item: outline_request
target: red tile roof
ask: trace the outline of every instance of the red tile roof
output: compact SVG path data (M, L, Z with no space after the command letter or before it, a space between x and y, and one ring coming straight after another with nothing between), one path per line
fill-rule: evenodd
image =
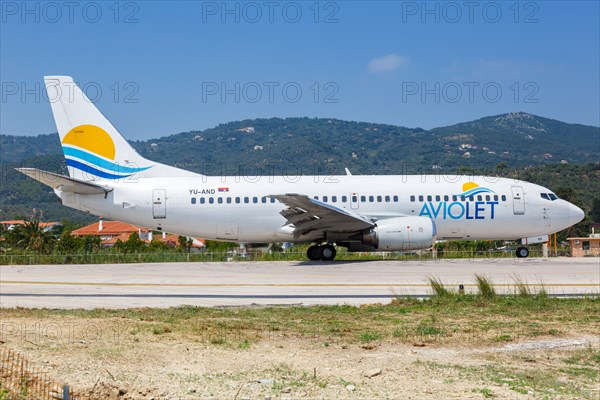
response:
M131 233L140 231L144 232L148 232L148 229L139 227L134 225L119 221L102 221L103 229L99 231L99 222L83 227L73 231L71 235L78 236L117 236L124 233Z
M157 240L168 244L172 246L178 246L179 244L179 236L181 235L171 234L173 235L169 235L164 238L160 237L155 240ZM197 248L204 247L205 245L205 240L201 238L193 238L195 242L192 246ZM201 242L202 246L198 244L196 244Z
M19 220L8 220L6 221L0 221L0 224L5 225L23 225L29 221ZM39 226L42 227L52 226L56 225L60 225L60 222L39 222Z

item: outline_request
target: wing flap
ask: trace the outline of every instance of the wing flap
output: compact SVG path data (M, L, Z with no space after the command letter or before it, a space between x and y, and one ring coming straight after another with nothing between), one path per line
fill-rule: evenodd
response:
M112 191L113 188L106 186L79 180L73 178L58 174L33 168L15 168L20 172L52 188L67 192L79 194L106 194Z
M309 196L298 194L286 194L282 195L270 195L288 207L279 213L287 220L287 225L293 225L294 229L294 236L298 237L313 231L348 232L357 231L373 227L374 223L355 213L308 197Z

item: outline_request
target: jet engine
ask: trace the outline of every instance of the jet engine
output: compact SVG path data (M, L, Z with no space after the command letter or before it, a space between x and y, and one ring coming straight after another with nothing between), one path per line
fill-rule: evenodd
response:
M386 251L399 251L425 249L432 247L435 242L437 233L435 223L432 219L424 217L414 217L397 217L379 220L374 228L363 231L362 245L373 246L376 250Z

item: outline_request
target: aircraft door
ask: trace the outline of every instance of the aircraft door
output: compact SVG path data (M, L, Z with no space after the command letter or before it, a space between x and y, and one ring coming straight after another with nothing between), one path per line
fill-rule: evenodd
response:
M166 189L153 189L153 199L152 203L153 215L154 219L159 219L166 218Z
M356 193L351 193L350 200L350 208L353 209L358 209L360 204L359 199L359 195Z
M525 214L525 205L524 192L522 186L513 186L511 187L513 198L513 211L515 215L521 215Z

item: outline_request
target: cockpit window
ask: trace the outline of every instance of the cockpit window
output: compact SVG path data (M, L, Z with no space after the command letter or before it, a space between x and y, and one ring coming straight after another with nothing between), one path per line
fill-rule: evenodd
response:
M541 193L540 196L544 199L548 200L553 201L558 199L558 195L557 197L554 193Z

